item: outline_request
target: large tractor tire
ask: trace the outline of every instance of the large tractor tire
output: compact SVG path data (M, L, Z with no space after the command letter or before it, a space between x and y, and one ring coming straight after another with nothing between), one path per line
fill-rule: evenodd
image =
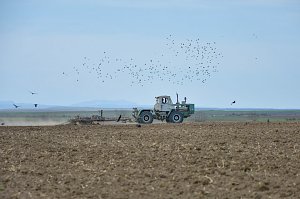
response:
M168 118L168 121L172 123L182 123L183 121L183 119L184 117L182 113L177 111L172 111L174 112L171 112Z
M147 111L144 111L140 114L139 123L150 124L153 122L153 116L151 112Z

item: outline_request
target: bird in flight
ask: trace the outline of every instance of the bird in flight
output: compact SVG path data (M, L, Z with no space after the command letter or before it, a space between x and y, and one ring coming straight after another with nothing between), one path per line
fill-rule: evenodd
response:
M15 104L13 104L15 108L21 107Z
M29 92L33 95L38 94L38 93L30 91Z
M236 103L236 101L233 101L231 104L231 105Z

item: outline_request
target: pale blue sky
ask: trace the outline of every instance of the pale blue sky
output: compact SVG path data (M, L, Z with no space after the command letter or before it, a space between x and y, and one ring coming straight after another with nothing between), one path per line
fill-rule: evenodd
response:
M141 104L153 104L155 96L165 94L175 97L177 91L183 99L184 95L199 107L231 107L229 102L236 100L235 108L300 108L300 94L299 90L300 80L300 0L235 0L231 1L217 0L158 1L128 0L81 0L77 1L65 0L42 1L34 0L0 0L0 100L12 100L18 102L65 105L91 100L126 100ZM182 85L175 85L168 82L160 81L145 84L143 87L139 85L130 86L130 76L126 73L118 75L114 80L102 82L95 75L82 70L79 77L72 68L81 66L86 56L91 64L97 64L104 51L111 57L126 60L133 58L141 63L154 59L166 51L166 37L171 34L178 43L191 39L199 39L201 43L216 42L215 46L223 56L216 61L220 63L217 71L204 84L198 81L186 82ZM113 73L117 66L111 65L104 70ZM31 96L28 90L37 91L38 95ZM170 58L175 62L181 62L181 60Z

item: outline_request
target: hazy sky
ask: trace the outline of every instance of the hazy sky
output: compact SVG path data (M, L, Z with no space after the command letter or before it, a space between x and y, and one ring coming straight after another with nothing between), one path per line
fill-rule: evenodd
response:
M294 0L189 0L185 1L159 0L144 1L140 0L43 0L0 0L0 101L11 100L17 103L22 102L64 105L74 104L83 101L96 100L124 100L142 104L154 104L154 97L160 95L171 95L175 99L176 93L194 103L199 107L233 107L229 104L235 99L234 107L263 108L300 108L300 1ZM212 61L218 64L217 72L212 73L204 84L201 80L185 81L181 84L175 84L177 76L171 81L158 79L140 84L132 84L133 77L126 72L115 75L112 79L106 78L104 82L94 73L84 69L83 63L96 66L106 53L112 60L121 59L125 61L101 66L105 74L115 74L116 69L132 59L140 66L152 59L161 63L174 73L185 74L178 64L187 65L183 57L168 56L159 58L161 54L170 54L170 50L166 46L166 39L170 34L177 44L196 39L202 44L212 43L222 56ZM28 90L38 92L38 95L31 95ZM78 76L76 69L80 72Z

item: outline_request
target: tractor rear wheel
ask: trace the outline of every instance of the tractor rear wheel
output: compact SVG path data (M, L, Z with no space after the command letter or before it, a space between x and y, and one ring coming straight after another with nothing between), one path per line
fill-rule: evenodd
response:
M140 114L139 123L150 124L153 122L153 116L151 112L147 111L144 111Z
M183 121L183 117L184 117L182 113L177 111L174 111L169 115L168 120L169 122L176 123L182 123Z

